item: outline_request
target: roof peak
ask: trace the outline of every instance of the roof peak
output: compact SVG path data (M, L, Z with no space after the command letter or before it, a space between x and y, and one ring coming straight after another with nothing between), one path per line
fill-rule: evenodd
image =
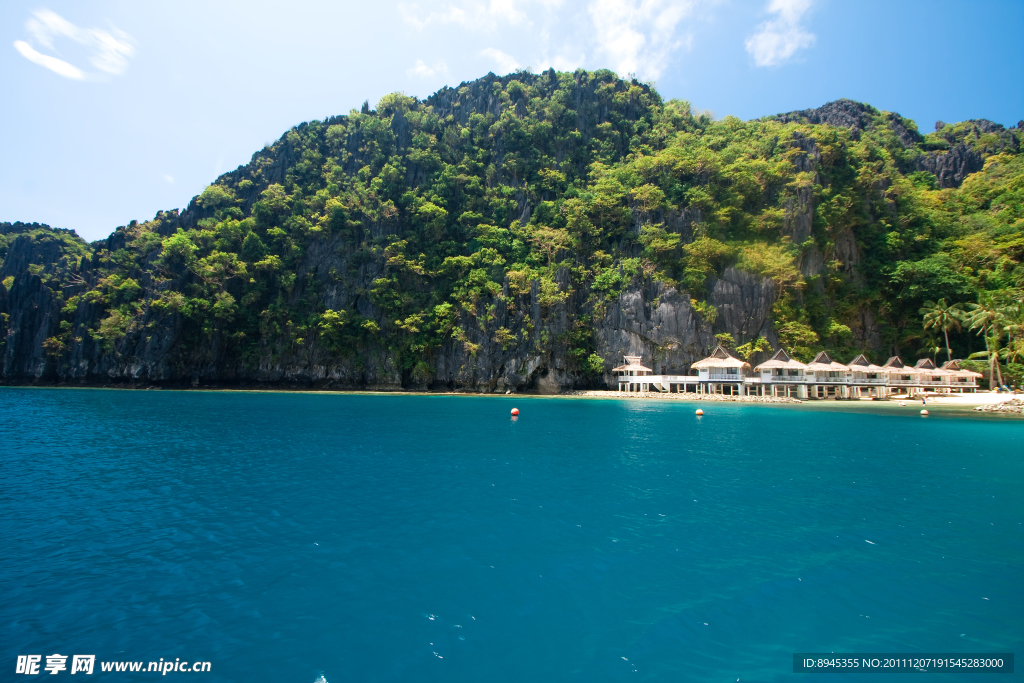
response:
M785 362L791 361L792 359L784 349L780 348L771 358L770 360L777 360Z
M733 358L732 354L719 343L709 357L722 359Z

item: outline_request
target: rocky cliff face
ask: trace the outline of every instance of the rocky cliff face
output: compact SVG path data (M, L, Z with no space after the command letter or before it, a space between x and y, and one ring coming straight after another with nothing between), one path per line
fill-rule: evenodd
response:
M491 319L466 321L468 339L448 342L436 356L432 373L415 378L397 366L384 345L360 347L352 357L341 358L320 343L274 350L254 365L239 357L224 339L216 336L199 352L183 352L181 316L150 316L111 346L89 334L101 323L102 307L82 301L73 312L71 346L59 355L44 344L60 332L60 306L50 283L60 266L69 269L70 289L87 291L96 285L97 275L90 259L83 259L80 267L69 266L68 250L55 241L45 244L26 236L13 240L4 262L3 277L18 274L10 291L0 285L0 313L6 314L6 340L3 350L3 380L10 382L52 382L93 384L195 386L294 386L333 389L406 390L462 390L478 392L533 391L548 394L583 386L615 386L610 372L598 379L583 380L565 338L581 315L594 320L595 349L609 368L620 363L623 354L641 354L660 370L684 373L715 344L715 333L728 332L739 339L763 334L774 341L768 314L778 292L771 281L730 268L710 283L709 301L720 311L717 322L709 326L692 308L687 294L646 277L632 284L617 296L595 305L589 292L575 292L568 300L545 310L538 301L537 281L529 293L515 296L506 288ZM347 266L338 244L325 242L309 248L301 272L328 281L324 302L329 307L349 298L328 275ZM385 265L380 261L364 265L359 284L367 287ZM383 323L379 311L366 300L362 313ZM504 343L494 340L497 330L506 328L516 340ZM569 274L564 269L557 274L562 286L569 287ZM106 240L93 246L96 254L112 245ZM169 288L173 283L148 283L147 288ZM45 264L38 275L28 272L33 264ZM465 342L478 346L472 353Z
M985 119L966 121L954 127L939 121L936 125L936 135L948 143L948 149L927 151L916 156L913 161L913 169L929 172L936 176L938 186L942 188L959 187L967 176L983 169L985 155L1005 152L1018 153L1024 125L1009 129ZM926 141L915 125L897 114L883 113L868 105L846 99L840 99L817 108L779 114L771 118L783 123L823 124L849 129L852 139L858 139L862 131L882 124L894 133L904 147L909 149Z
M939 187L944 188L959 187L967 176L981 170L985 164L982 154L962 143L943 153L932 152L917 158L917 168L935 175Z
M873 107L844 98L826 104L818 108L794 111L770 117L782 123L788 123L793 122L815 124L824 124L847 129L858 133L871 125L872 115L879 113Z
M402 96L382 99L381 110L301 125L209 188L183 211L160 212L153 221L120 227L106 239L88 245L72 233L34 224L0 224L0 381L189 386L289 386L343 389L559 392L571 388L615 385L610 371L625 354L640 355L657 371L683 374L727 332L740 344L762 338L779 347L772 306L789 306L791 338L816 334L796 310L813 305L820 329L847 328L856 349L883 350L887 326L876 293L851 301L888 245L865 255L865 244L898 242L877 226L903 225L889 176L859 174L845 152L853 139L887 146L910 169L931 171L940 187L958 186L992 154L1019 149L1019 131L976 120L921 137L912 122L847 99L774 117L775 122L834 126L850 131L821 144L803 128L725 121L705 139L725 140L734 126L747 126L731 143L690 144L718 124L660 100L645 84L618 80L613 74L549 73L484 78L443 90L421 103ZM794 286L782 259L810 286ZM745 163L733 176L721 171L741 156ZM686 251L702 241L709 245L706 258Z

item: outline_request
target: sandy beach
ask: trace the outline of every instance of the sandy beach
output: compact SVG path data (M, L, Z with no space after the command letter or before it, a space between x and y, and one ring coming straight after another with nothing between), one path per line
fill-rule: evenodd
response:
M953 394L927 398L928 403L934 403L938 405L956 405L970 407L1002 403L1022 394L997 393L985 391L980 391L977 393Z
M801 399L765 396L733 396L713 394L646 392L627 392L592 390L570 391L559 395L566 396L613 399L638 399L698 401L720 401L729 402L811 404L840 403L846 405L877 405L890 403L897 404L902 401L908 405L923 405L920 397L910 398L896 396L878 401L860 399L836 401L832 399ZM975 393L953 394L926 397L926 405L945 406L954 406L962 408L972 408L997 404L1008 401L1015 397L1013 394L981 391Z

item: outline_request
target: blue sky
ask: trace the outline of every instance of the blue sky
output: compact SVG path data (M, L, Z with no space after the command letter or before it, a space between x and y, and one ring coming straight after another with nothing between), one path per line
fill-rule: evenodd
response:
M1011 127L1024 117L1024 2L904 2L816 0L454 0L450 2L367 2L178 0L174 3L22 1L0 2L0 123L0 221L37 221L74 229L88 240L104 237L120 224L152 217L157 210L183 207L220 173L248 162L253 152L302 121L343 113L396 90L423 98L444 85L520 68L608 68L654 82L664 97L690 100L697 109L746 118L817 106L844 96L913 118L926 133L936 122L985 117Z

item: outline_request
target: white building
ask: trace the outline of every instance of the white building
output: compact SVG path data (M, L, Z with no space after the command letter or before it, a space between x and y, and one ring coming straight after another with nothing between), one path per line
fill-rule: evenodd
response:
M874 365L861 353L847 366L832 360L826 352L819 353L809 365L793 360L783 348L751 371L749 363L735 357L720 344L709 356L693 363L689 375L655 375L652 369L641 365L642 356L624 356L625 364L612 369L618 377L618 390L624 392L659 392L670 393L691 392L703 394L780 396L804 398L883 398L893 394L912 394L924 391L940 393L975 391L980 373L962 369L958 361L951 361L938 368L928 359L920 361L913 367L907 367L898 356L890 357L883 366Z
M613 368L612 372L618 376L618 391L649 391L650 377L653 373L652 369L641 365L642 356L627 356L623 356L626 364Z
M887 393L891 394L896 393L905 393L909 394L913 393L912 389L917 387L919 383L920 374L917 369L906 366L898 356L893 356L888 359L882 368L886 376L886 385Z
M833 360L826 352L822 351L808 364L806 372L809 389L808 395L812 398L848 398L850 394L849 386L852 372L849 367Z
M851 396L855 398L868 397L880 398L884 396L887 377L887 373L883 368L872 363L861 353L847 365L850 369L849 384L851 388Z
M941 393L949 393L949 383L952 373L946 370L936 367L932 360L927 358L918 361L913 368L917 374L918 386L925 390L932 390Z
M961 393L969 389L972 393L977 391L977 380L984 376L980 373L968 370L962 368L959 360L952 360L943 364L941 369L947 373L947 379L950 392L957 391Z
M791 358L784 349L779 349L769 360L755 367L755 382L759 380L762 387L762 393L769 393L774 396L798 397L807 398L807 365Z
M691 370L698 370L697 382L701 393L715 393L729 395L742 395L746 379L746 374L750 369L749 363L734 357L723 346L718 345L711 355L691 365Z

